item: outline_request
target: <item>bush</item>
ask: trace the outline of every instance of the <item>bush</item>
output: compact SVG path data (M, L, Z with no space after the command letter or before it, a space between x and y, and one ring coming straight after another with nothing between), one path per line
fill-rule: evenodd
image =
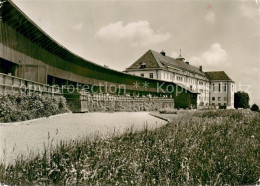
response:
M250 99L248 93L240 91L238 93L237 91L234 95L234 107L237 108L242 108L246 109L249 108L249 101Z
M253 104L251 108L252 111L254 111L258 112L259 110L259 108L257 104Z
M66 105L66 101L64 97L60 96L55 96L51 97L46 95L41 95L43 96L37 95L29 96L25 95L21 95L3 94L4 95L0 95L0 122L11 122L22 121L36 118L45 117L52 115L68 112L69 110Z
M228 107L225 105L221 105L220 104L219 109L226 109Z
M178 110L170 108L162 108L164 109L160 109L159 112L161 114L177 114L178 112Z

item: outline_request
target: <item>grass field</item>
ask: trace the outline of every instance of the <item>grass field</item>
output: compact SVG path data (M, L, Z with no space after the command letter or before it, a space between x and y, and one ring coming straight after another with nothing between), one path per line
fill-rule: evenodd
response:
M230 184L254 184L260 179L260 114L245 110L218 110L216 111L198 111L193 113L181 114L177 117L175 121L153 131L145 130L141 132L135 132L130 130L120 137L115 137L104 140L100 139L61 143L50 155L46 154L37 157L33 159L17 161L16 164L7 166L0 164L0 183L9 184L65 184L69 185L73 184L125 184L142 185L146 184L175 185L181 185L186 184L190 185L207 184L211 185Z

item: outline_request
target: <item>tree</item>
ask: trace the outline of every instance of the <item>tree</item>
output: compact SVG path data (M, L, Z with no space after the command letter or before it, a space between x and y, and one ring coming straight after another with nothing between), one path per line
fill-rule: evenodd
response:
M235 93L234 96L234 107L237 108L250 108L249 103L250 98L249 97L248 93L241 91L239 91Z
M253 104L251 108L252 111L257 111L255 112L259 111L259 108L257 104Z

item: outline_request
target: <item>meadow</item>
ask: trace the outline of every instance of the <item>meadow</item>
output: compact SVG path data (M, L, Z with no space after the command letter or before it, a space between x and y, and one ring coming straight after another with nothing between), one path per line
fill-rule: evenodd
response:
M151 185L155 184L164 185L196 185L200 184L205 185L213 185L228 184L232 185L247 184L254 184L260 179L260 114L256 112L252 112L248 110L210 110L212 111L180 112L174 121L160 128L153 130L144 129L143 131L137 132L130 129L122 135L112 137L108 139L101 139L97 136L94 140L86 139L79 141L62 142L48 154L48 149L42 154L31 159L23 160L17 160L14 164L10 165L0 164L0 183L5 184L20 184L24 185L33 184L47 185L52 184L64 184L68 185L83 184L93 184L102 185L106 184L115 185Z

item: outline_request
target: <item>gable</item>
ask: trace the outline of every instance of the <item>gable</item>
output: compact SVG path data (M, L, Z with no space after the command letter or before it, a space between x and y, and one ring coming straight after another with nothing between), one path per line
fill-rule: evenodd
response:
M148 68L160 68L159 64L158 63L153 55L153 54L151 50L149 50L134 63L129 67L126 69L140 69L142 64L146 64L145 65L146 70Z

